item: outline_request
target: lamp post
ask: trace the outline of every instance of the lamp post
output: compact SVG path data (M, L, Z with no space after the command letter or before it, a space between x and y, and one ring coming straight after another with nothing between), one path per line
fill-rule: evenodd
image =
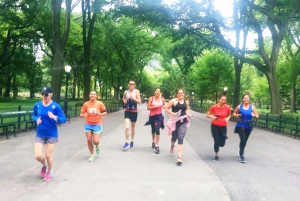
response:
M70 65L66 65L65 67L66 79L66 86L65 93L64 108L64 112L67 117L68 103L68 98L67 100L68 94L67 95L68 89L68 76L70 72L72 67Z
M226 95L228 91L228 87L225 86L224 89L224 94Z
M192 94L192 104L194 101L194 92L190 93Z
M122 89L123 87L121 85L119 88L120 90L119 94L120 92L119 99L121 100L122 93L121 95Z

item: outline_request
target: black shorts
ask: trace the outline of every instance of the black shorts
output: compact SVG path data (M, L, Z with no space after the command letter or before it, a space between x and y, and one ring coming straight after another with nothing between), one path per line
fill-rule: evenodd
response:
M129 112L125 111L124 118L126 119L130 119L131 122L136 122L137 120L137 112Z

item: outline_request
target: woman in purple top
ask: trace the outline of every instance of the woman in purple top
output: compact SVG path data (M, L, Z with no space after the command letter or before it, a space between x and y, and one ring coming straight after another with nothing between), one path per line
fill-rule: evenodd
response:
M37 127L36 131L35 148L35 157L43 166L40 173L40 177L44 177L44 181L47 181L51 179L53 175L52 167L53 163L52 151L53 151L55 143L58 142L58 138L57 123L66 123L66 118L59 104L51 100L53 94L51 87L44 87L41 92L42 96L42 101L35 103L32 118L36 121ZM43 155L43 149L46 144L45 158Z

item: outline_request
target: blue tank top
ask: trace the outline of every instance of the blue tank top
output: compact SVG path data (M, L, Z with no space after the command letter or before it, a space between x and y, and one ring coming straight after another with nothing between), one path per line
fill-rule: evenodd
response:
M252 105L250 105L248 110L243 109L243 105L241 103L240 107L239 112L241 115L241 116L238 123L237 122L236 127L244 127L242 128L249 130L247 129L251 129L247 122L251 122L252 118Z

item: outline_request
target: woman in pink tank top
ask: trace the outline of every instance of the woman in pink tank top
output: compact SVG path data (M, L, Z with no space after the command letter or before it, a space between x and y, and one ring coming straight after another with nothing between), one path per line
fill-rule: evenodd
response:
M155 153L159 154L160 152L159 146L160 134L160 128L164 128L164 118L162 115L162 109L164 105L164 100L161 96L161 92L160 88L156 88L154 94L154 96L149 98L147 108L150 112L149 123L151 124L152 142L152 148L155 149Z

